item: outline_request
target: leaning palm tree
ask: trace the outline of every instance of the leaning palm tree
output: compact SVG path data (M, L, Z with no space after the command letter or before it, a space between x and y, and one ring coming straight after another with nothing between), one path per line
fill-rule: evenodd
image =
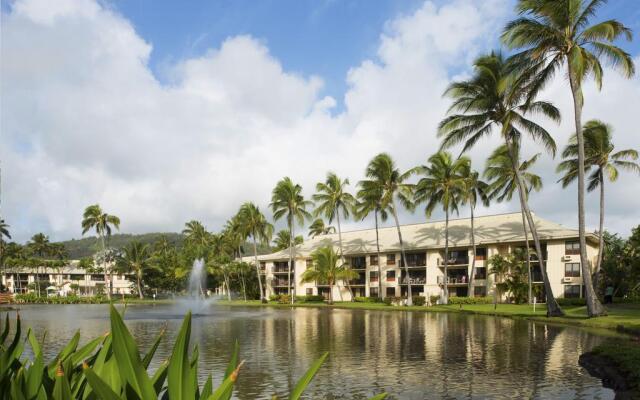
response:
M337 224L340 256L342 264L349 267L345 262L343 244L341 232L341 214L346 220L354 208L356 200L345 188L350 184L348 179L341 180L334 172L328 172L325 182L321 182L316 185L316 193L312 196L313 200L316 204L316 208L314 212L315 217L323 215L330 223L335 219ZM346 284L351 296L351 301L355 300L348 280Z
M525 99L530 89L521 81L512 78L511 68L500 53L491 53L490 55L479 57L474 63L474 75L467 81L453 82L444 94L453 98L453 103L449 110L450 115L439 124L439 136L443 136L442 148L448 148L464 141L463 152L471 148L482 138L498 131L507 148L513 152L524 135L542 144L550 154L555 155L556 145L550 134L541 126L529 119L526 114L533 113L540 114L559 122L560 114L557 108L550 103ZM540 241L533 217L526 200L524 183L520 177L519 168L514 164L520 202L526 216L538 254L542 254ZM542 272L545 289L548 316L560 316L564 314L554 297L550 283L547 276L545 263L541 260ZM511 159L513 164L517 158L514 154Z
M616 20L608 20L589 26L590 21L605 0L519 0L516 7L521 17L509 23L506 27L502 36L503 41L510 49L524 49L514 56L514 65L521 73L521 77L530 87L530 96L536 95L553 77L556 71L566 67L566 71L573 99L578 165L578 216L581 266L589 317L605 315L606 311L597 298L593 287L586 249L585 212L585 152L581 118L584 101L582 90L583 83L590 74L594 76L597 85L601 88L603 71L600 59L604 58L611 66L619 68L625 77L631 77L635 71L632 56L613 44L617 39L623 36L628 40L632 39L632 31Z
M449 220L450 212L458 212L458 207L462 200L462 193L465 189L466 181L465 173L470 167L470 158L462 157L454 160L450 153L441 151L429 157L427 165L420 166L415 168L416 173L424 176L416 184L414 196L416 204L426 202L425 213L428 219L437 206L441 205L445 215L445 247L444 262L443 303L448 304L448 270Z
M328 234L335 233L336 231L335 227L331 226L327 226L322 218L318 218L313 221L309 227L309 237L314 238L318 236L326 235Z
M120 220L117 216L105 213L98 204L87 206L83 214L83 219L81 223L82 229L82 235L94 228L101 244L103 254L106 252L108 239L111 235L112 231L112 226L119 230ZM112 268L109 268L108 274L109 276L109 283L108 298L111 299L113 288L113 275Z
M39 273L40 265L44 262L44 258L49 255L52 249L52 245L49 240L49 237L42 233L38 233L33 235L31 239L27 244L28 250L40 260L35 260L36 266L36 287L38 296L42 295L41 294L40 279ZM46 272L46 265L44 268Z
M480 179L479 173L471 168L471 163L469 162L461 174L463 178L463 189L461 193L460 199L464 204L468 204L470 209L470 231L473 257L472 261L471 274L468 283L468 297L474 297L473 286L476 270L476 250L474 216L474 210L478 202L481 201L485 206L489 206L489 199L487 195L488 184Z
M242 205L238 213L240 225L244 232L252 237L253 243L254 260L259 286L261 301L266 303L266 294L262 284L260 266L258 259L257 245L258 241L262 244L268 244L273 234L273 225L269 223L258 207L254 203L248 202Z
M134 241L125 246L121 253L116 260L116 268L120 271L126 273L134 273L136 277L136 285L140 300L144 298L142 287L143 281L143 276L146 271L152 267L151 258L151 253L148 245L137 241Z
M357 193L357 200L355 214L361 219L366 218L372 211L374 214L376 236L376 249L378 280L378 297L382 300L383 294L380 254L379 231L379 215L382 222L387 221L388 215L387 210L381 207L383 190L376 186L366 188L363 187L362 182L357 183L361 188Z
M398 215L398 209L396 203L396 199L404 206L413 211L412 194L413 185L406 182L411 175L412 171L401 173L390 156L384 152L374 157L367 166L365 173L366 178L359 183L360 188L364 193L379 194L379 205L380 209L390 213L394 219L397 231L401 253L402 263L408 278L408 270L403 240ZM412 300L411 285L408 285L408 292L407 304L412 306Z
M289 248L291 243L291 236L289 230L283 229L276 233L275 237L273 240L274 250L279 251L284 250ZM302 235L297 235L293 240L294 247L301 244L305 241Z
M272 193L272 200L270 205L272 209L274 220L278 221L282 218L286 218L288 230L290 234L289 249L288 276L288 292L290 295L292 304L294 302L296 285L295 278L294 253L295 247L293 240L295 236L294 231L296 223L301 226L304 224L305 219L311 218L311 214L306 209L311 206L311 202L304 199L301 186L293 183L289 177L285 177L277 183ZM293 267L293 294L291 290L292 284L291 277Z
M596 277L601 267L604 249L604 236L605 192L604 185L606 176L612 183L617 180L619 173L618 168L640 173L640 165L632 160L638 160L638 151L631 149L614 152L615 147L611 139L613 128L609 125L597 120L590 120L583 126L585 170L589 170L592 166L594 170L590 175L587 190L592 191L600 187L599 243L598 257L594 273ZM573 135L562 153L564 160L558 165L557 172L564 172L564 176L560 180L565 188L578 177L578 169L579 165L578 154L577 136Z
M328 304L333 304L333 286L340 280L347 281L357 277L358 273L352 270L347 266L341 262L341 257L334 251L333 247L326 246L315 250L311 255L313 263L313 267L305 270L301 277L301 282L316 282L320 284L327 284L329 288Z
M497 200L498 202L511 201L513 195L518 189L516 173L513 165L518 165L518 171L522 179L525 190L525 200L528 201L529 195L532 190L539 191L542 187L542 181L540 176L528 171L533 164L538 160L540 153L520 163L519 158L512 162L512 156L519 157L520 150L518 145L511 152L505 144L496 148L487 160L484 175L489 181L488 196L490 200ZM529 291L528 289L529 303L533 302L532 276L531 265L530 250L527 226L524 208L521 206L522 225L525 239Z

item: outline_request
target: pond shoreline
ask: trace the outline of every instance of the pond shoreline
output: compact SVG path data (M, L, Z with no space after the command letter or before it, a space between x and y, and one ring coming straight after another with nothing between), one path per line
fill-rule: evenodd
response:
M579 358L579 364L588 371L590 375L601 379L604 387L614 390L616 394L615 400L630 400L640 398L640 383L638 383L636 377L632 376L631 369L639 367L632 362L623 360L617 356L618 352L612 352L606 349L607 346L602 346L589 352L582 354ZM625 351L633 351L633 346L638 346L637 344L621 343L616 343L616 346L620 346Z

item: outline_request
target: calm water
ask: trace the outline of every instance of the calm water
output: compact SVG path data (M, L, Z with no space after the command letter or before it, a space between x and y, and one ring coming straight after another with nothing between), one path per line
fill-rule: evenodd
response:
M490 317L440 313L414 313L354 310L243 308L212 305L193 319L192 343L199 343L201 376L211 372L216 382L220 381L235 338L241 342L241 358L246 359L235 394L238 399L269 398L273 393L286 394L314 359L329 350L330 356L308 391L309 398L340 399L345 398L362 399L385 390L394 399L524 399L613 399L614 394L578 365L578 356L606 339L598 334L573 328ZM52 357L79 328L85 341L107 331L109 327L108 308L103 305L62 305L58 306L22 306L21 313L24 323L39 332L47 331L47 349ZM129 306L125 321L144 349L148 348L160 329L166 325L168 334L156 354L154 366L166 359L171 352L172 340L179 328L183 312L178 306L166 305Z

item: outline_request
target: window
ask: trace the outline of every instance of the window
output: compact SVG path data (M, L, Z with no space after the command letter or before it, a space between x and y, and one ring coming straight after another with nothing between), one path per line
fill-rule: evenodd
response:
M370 282L378 282L378 272L376 271L370 271Z
M366 257L362 256L358 257L352 257L350 261L350 264L353 269L365 269L366 267Z
M485 248L476 248L476 259L477 261L482 260L486 260L487 254L487 249Z
M475 286L474 289L474 296L485 297L486 295L486 287L482 286Z
M476 273L474 279L486 279L486 268L484 267L476 267Z
M565 277L580 277L580 263L566 263L565 266Z
M379 292L377 287L371 287L369 293L370 293L370 297L379 297Z
M306 295L308 296L312 296L313 294L313 289L311 288L307 288L306 291Z
M308 269L313 267L313 260L311 259L306 259L306 268Z
M565 285L564 290L564 297L567 298L579 298L580 296L580 285Z
M425 266L426 264L426 253L414 253L412 254L406 254L407 264L407 266L411 267L420 266Z
M395 254L387 254L386 259L387 257L387 265L395 265Z
M394 297L396 295L396 291L395 288L391 287L387 287L386 290L386 296L389 297Z
M104 282L104 275L98 274L95 274L91 275L91 280L94 281L100 282Z
M396 276L396 272L395 270L391 270L386 272L386 280L389 281L395 281Z
M376 255L371 255L369 256L370 260L370 265L378 265L378 256Z
M566 242L565 243L565 254L568 255L579 255L580 253L580 245L578 241L570 241Z
M260 261L260 269L261 271L265 271L266 267L266 262L262 261L261 263Z

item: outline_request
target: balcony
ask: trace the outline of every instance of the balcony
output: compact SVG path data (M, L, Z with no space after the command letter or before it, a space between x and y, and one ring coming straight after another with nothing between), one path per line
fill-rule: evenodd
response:
M365 285L366 283L366 279L362 278L358 278L360 279L355 279L349 280L349 285L352 286L358 286Z
M451 257L448 259L447 266L450 267L462 266L467 267L469 264L469 258L460 256L458 257ZM444 259L439 258L438 261L438 266L440 267L444 267Z
M459 275L461 276L449 277L447 280L447 286L464 286L468 285L468 280L466 275ZM444 277L440 276L436 278L439 285L443 285L444 283Z
M287 280L279 279L274 279L271 284L272 284L272 287L285 287L285 289L288 285L288 281ZM291 286L293 287L293 280Z
M285 274L289 272L289 270L288 266L274 266L273 271L274 274L280 274L285 273Z
M410 277L408 280L410 282L407 282L407 279L403 277L400 284L403 285L407 285L407 283L411 284L412 286L415 285L422 285L426 284L426 277Z

